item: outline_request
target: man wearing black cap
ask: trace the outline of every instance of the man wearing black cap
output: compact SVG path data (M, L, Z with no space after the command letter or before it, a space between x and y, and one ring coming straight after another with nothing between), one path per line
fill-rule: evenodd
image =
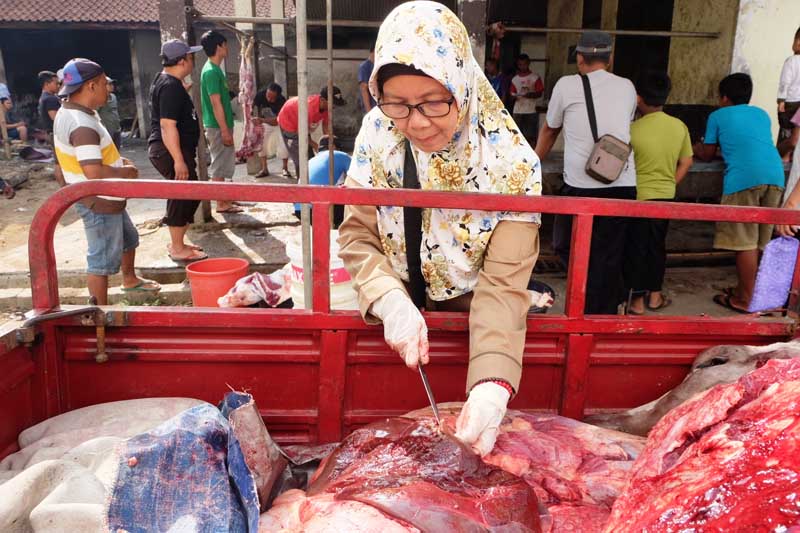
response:
M61 166L66 183L71 184L95 179L118 178L135 179L139 172L131 162L122 158L96 112L108 99L107 81L103 70L98 64L86 59L74 59L65 64L63 83L58 95L67 99L56 115L53 127L56 155ZM87 267L89 293L98 305L107 305L108 277L122 270L123 292L136 291L157 292L161 287L155 282L139 278L134 271L135 250L139 243L138 233L126 211L126 199L104 196L93 196L81 200L76 207L83 221L88 244Z
M191 47L179 40L175 39L163 43L161 50L161 58L163 69L155 78L151 86L150 99L151 129L148 151L150 161L163 177L170 180L197 180L196 155L200 131L197 115L192 101L183 84L184 78L191 74L194 67L195 53L203 48L199 46ZM207 254L198 247L185 243L185 237L200 201L168 199L166 206L166 215L163 219L169 230L171 242L168 248L169 257L176 262L182 263L206 258Z
M560 194L567 196L630 199L636 199L636 171L632 153L619 178L608 185L586 174L586 164L595 144L589 120L582 76L588 77L596 117L598 137L608 134L630 144L630 128L636 109L636 92L632 82L607 71L612 56L612 37L607 33L593 30L581 33L576 50L579 75L564 76L555 85L549 102L546 120L541 129L535 151L542 161L546 158L560 133L564 129L564 186ZM627 236L628 220L623 217L597 217L594 222L588 277L585 310L586 314L617 314L619 303L624 302L623 261ZM567 264L571 231L571 217L557 217L554 229L554 247L561 260Z
M295 171L299 177L299 141L298 137L299 125L299 102L297 97L291 97L283 106L278 116L278 122L284 140L295 167ZM328 102L328 93L326 85L318 94L308 96L308 121L309 125L322 122L325 135L332 137L331 127L329 123ZM333 105L338 107L346 104L339 87L333 86ZM315 143L309 138L309 157L313 157L312 148L316 148Z

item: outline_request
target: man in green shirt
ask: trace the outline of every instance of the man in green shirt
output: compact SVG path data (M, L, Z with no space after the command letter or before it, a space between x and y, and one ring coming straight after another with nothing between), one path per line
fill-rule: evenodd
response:
M636 188L638 201L668 201L674 199L677 185L685 176L692 164L692 148L688 129L683 122L664 113L663 108L671 89L671 82L667 74L651 72L643 75L636 84L638 109L642 116L631 125L631 143L633 147L637 177ZM672 302L662 294L666 257L665 241L668 228L668 220L656 219L633 219L627 244L626 279L633 292L628 312L632 314L643 314L646 307L653 311L662 309Z
M201 72L201 96L202 116L208 148L211 160L209 171L212 181L231 181L235 170L235 153L233 144L233 127L234 123L226 74L220 66L228 53L227 39L220 33L215 31L207 31L201 38L201 44L208 58ZM217 213L237 213L243 210L231 202L217 201L216 209Z

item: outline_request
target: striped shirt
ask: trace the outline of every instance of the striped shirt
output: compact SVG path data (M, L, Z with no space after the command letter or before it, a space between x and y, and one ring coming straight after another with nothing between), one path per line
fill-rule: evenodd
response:
M62 170L66 183L70 184L82 182L87 180L81 164L99 164L115 167L123 167L123 161L109 133L103 125L97 112L67 101L58 111L54 120L53 131L55 151L58 162ZM123 200L122 198L99 196L109 200Z

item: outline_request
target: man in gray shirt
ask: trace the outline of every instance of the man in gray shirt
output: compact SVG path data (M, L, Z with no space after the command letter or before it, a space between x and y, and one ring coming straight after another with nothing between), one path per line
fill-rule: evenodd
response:
M563 129L565 137L564 166L562 195L601 198L636 199L636 174L633 153L629 158L627 165L618 179L609 185L586 174L584 169L595 142L591 131L581 75L589 78L596 116L598 138L608 133L625 142L630 142L630 125L636 110L636 91L631 81L608 72L612 49L612 37L605 32L587 31L580 36L576 50L579 75L564 76L556 83L549 102L546 120L541 129L535 150L541 161L546 158ZM585 308L586 314L616 314L619 304L624 301L623 262L627 235L628 219L621 217L597 217L594 221ZM568 265L571 229L571 217L557 217L554 229L554 247L561 260Z

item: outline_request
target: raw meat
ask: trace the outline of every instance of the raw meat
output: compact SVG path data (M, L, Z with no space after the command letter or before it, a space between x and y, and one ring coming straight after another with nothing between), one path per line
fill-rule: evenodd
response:
M240 46L244 51L241 55L239 78L240 88L238 98L245 120L244 138L241 147L236 153L237 158L245 160L260 151L264 133L262 125L255 121L253 115L253 102L255 94L255 73L251 62L254 39L250 38L246 46Z
M719 385L672 410L653 428L624 491L614 505L606 532L736 531L797 531L800 524L800 498L797 493L800 480L800 359L770 361L731 384Z
M521 477L533 487L539 500L547 506L553 522L553 531L575 531L573 524L581 524L579 530L584 532L601 531L610 513L611 506L623 489L635 460L644 445L644 438L592 426L556 415L530 414L509 410L493 451L483 460Z
M239 279L234 286L224 295L218 299L218 306L223 307L245 307L263 301L270 307L276 307L291 297L291 265L287 264L282 268L268 275L256 272Z
M502 426L494 452L482 461L451 438L435 431L429 408L368 426L352 433L332 454L325 458L313 477L307 494L293 490L280 496L271 510L262 516L261 531L310 531L312 516L320 531L356 530L349 523L372 524L363 531L483 531L494 528L509 531L596 532L602 531L614 500L624 486L630 467L644 444L643 438L594 427L557 416L528 414L510 410ZM440 404L446 433L452 430L461 404ZM324 529L320 513L327 517L331 529Z
M266 516L262 516L262 531L310 531L319 526L319 531L441 531L465 532L495 530L511 532L540 532L539 507L533 490L520 478L484 463L454 438L439 431L431 418L403 418L397 417L359 429L349 435L335 451L325 459L311 481L307 496L296 493L281 495ZM361 529L354 529L353 524L360 524ZM282 529L272 529L278 523Z

